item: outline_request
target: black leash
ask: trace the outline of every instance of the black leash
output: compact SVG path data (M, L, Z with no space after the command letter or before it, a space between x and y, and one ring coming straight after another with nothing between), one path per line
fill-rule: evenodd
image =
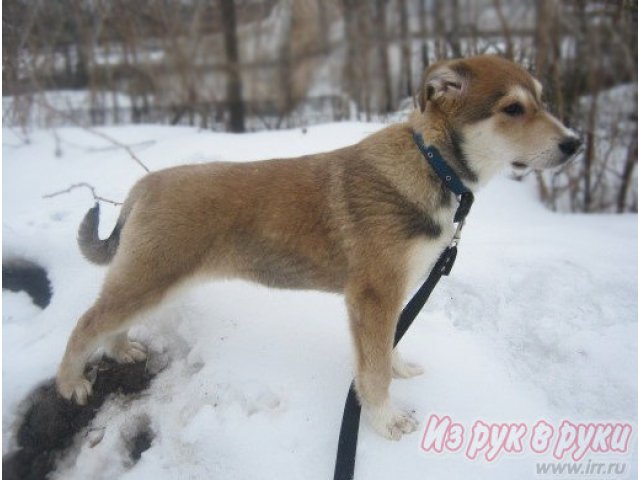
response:
M459 204L454 217L454 222L458 224L452 241L441 254L426 280L403 309L396 328L394 343L395 348L425 304L441 277L450 274L457 255L457 248L461 231L474 199L472 192L465 186L453 170L446 163L437 149L432 146L425 146L423 138L420 134L413 132L415 143L425 158L443 182L459 199ZM361 410L361 406L357 398L354 381L352 382L346 399L339 437L333 480L353 480L354 475Z

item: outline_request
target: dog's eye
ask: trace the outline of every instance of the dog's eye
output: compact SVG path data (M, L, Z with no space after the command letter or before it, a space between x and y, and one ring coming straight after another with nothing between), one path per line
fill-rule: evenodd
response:
M503 110L503 112L510 116L519 116L525 113L524 108L520 103L516 102L506 106Z

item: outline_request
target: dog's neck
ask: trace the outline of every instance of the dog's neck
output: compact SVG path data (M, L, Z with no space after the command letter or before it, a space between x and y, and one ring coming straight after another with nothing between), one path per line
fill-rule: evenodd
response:
M416 108L409 117L409 124L414 131L422 134L425 144L435 146L440 152L446 162L456 173L468 188L475 191L486 183L502 168L501 164L492 159L476 158L465 151L463 133L453 128L440 118L434 118L427 113L422 113Z

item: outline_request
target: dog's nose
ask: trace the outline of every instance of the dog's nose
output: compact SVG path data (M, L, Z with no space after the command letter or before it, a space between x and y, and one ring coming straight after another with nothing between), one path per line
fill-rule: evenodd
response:
M560 142L558 146L561 152L567 156L570 156L574 154L582 143L580 139L577 137L570 136L572 137L566 137Z

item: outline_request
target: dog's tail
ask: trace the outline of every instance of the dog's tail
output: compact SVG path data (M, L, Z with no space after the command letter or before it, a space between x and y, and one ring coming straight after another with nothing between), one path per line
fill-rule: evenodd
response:
M113 231L107 239L101 240L98 232L100 212L99 202L87 212L79 227L77 239L79 247L84 257L93 263L100 265L106 265L110 263L117 251L120 241L120 234L131 211L145 187L145 182L141 181L133 187L121 209L119 217Z
M100 209L99 203L96 203L94 207L87 212L79 227L77 240L80 249L85 258L94 263L100 265L106 265L111 261L115 254L119 245L120 233L124 222L119 218L117 224L108 239L100 240L98 232Z

